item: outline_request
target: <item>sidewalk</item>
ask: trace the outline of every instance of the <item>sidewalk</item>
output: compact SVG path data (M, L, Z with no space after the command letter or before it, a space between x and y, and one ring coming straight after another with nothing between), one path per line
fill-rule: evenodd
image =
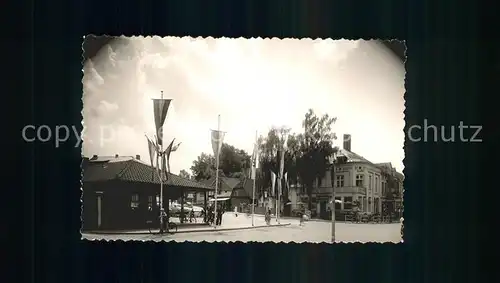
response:
M237 230L241 230L262 228L279 227L291 225L289 222L273 223L273 219L270 225L265 224L264 216L254 215L254 225L252 225L252 217L242 213L226 212L223 217L222 224L218 227L200 224L186 225L179 226L176 233L214 232ZM132 234L137 235L146 234L150 234L149 230L135 230L133 231L86 231L85 234L106 234L110 235L125 234Z

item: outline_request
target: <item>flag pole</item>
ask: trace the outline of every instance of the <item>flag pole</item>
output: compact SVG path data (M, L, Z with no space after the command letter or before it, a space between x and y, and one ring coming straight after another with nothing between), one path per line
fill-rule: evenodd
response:
M160 175L160 233L162 233L163 232L164 220L163 218L165 213L163 199L163 181L162 174L158 174ZM163 141L159 146L159 154L157 155L161 156L162 152L162 147ZM161 139L163 138L163 131L160 132L162 133L158 133L162 135L160 138ZM161 91L161 99L163 99L163 91ZM167 226L167 230L168 232L168 228Z
M220 113L218 116L218 125L217 129L218 133L217 149L216 156L216 182L214 200L214 215L216 218L217 212L217 199L219 180L219 155L220 147L221 147L219 143L221 142L220 139ZM214 226L217 227L217 224Z
M257 130L255 134L254 154L254 160L255 164L252 164L253 168L252 167L253 173L253 179L252 198L252 226L254 226L254 221L255 203L255 190L256 178L256 174L257 162L258 162L257 158L258 154L257 153L258 147L257 143L258 135Z

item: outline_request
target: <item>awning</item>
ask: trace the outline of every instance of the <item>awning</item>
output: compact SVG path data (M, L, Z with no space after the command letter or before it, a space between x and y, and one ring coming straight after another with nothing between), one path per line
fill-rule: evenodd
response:
M217 201L225 201L231 199L229 198L217 198ZM209 200L210 202L215 201L215 199L213 198Z

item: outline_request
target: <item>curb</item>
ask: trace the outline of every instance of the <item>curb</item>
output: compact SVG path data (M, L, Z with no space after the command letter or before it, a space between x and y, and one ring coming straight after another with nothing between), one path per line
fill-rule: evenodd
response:
M287 223L285 224L279 224L267 225L263 225L244 227L224 228L217 229L217 228L207 230L207 229L190 230L186 231L178 231L173 234L184 233L205 232L216 232L223 231L242 230L247 230L260 228L273 227L280 227L287 226L291 225L291 223Z
M223 228L218 229L215 227L212 229L196 229L184 231L179 231L172 233L165 233L165 235L172 234L190 233L213 232L225 231L242 230L246 230L262 228L271 227L279 227L288 226L292 223L287 223L283 224L262 225L245 227ZM106 232L94 231L90 231L83 234L104 235L148 235L153 234L148 231L146 232Z

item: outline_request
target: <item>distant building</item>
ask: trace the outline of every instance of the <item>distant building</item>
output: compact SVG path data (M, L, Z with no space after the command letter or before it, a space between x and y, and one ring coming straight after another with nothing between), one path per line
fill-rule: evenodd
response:
M223 177L219 177L219 185L217 195L217 203L223 202L227 210L233 211L234 207L238 207L238 210L242 205L245 206L250 205L252 201L253 180L247 177L241 178ZM214 198L215 186L215 178L211 178L203 182L204 184L212 188L211 194L209 195L211 202ZM203 194L198 193L197 199L201 198ZM256 200L257 198L257 191L256 193ZM257 200L255 202L257 205Z

